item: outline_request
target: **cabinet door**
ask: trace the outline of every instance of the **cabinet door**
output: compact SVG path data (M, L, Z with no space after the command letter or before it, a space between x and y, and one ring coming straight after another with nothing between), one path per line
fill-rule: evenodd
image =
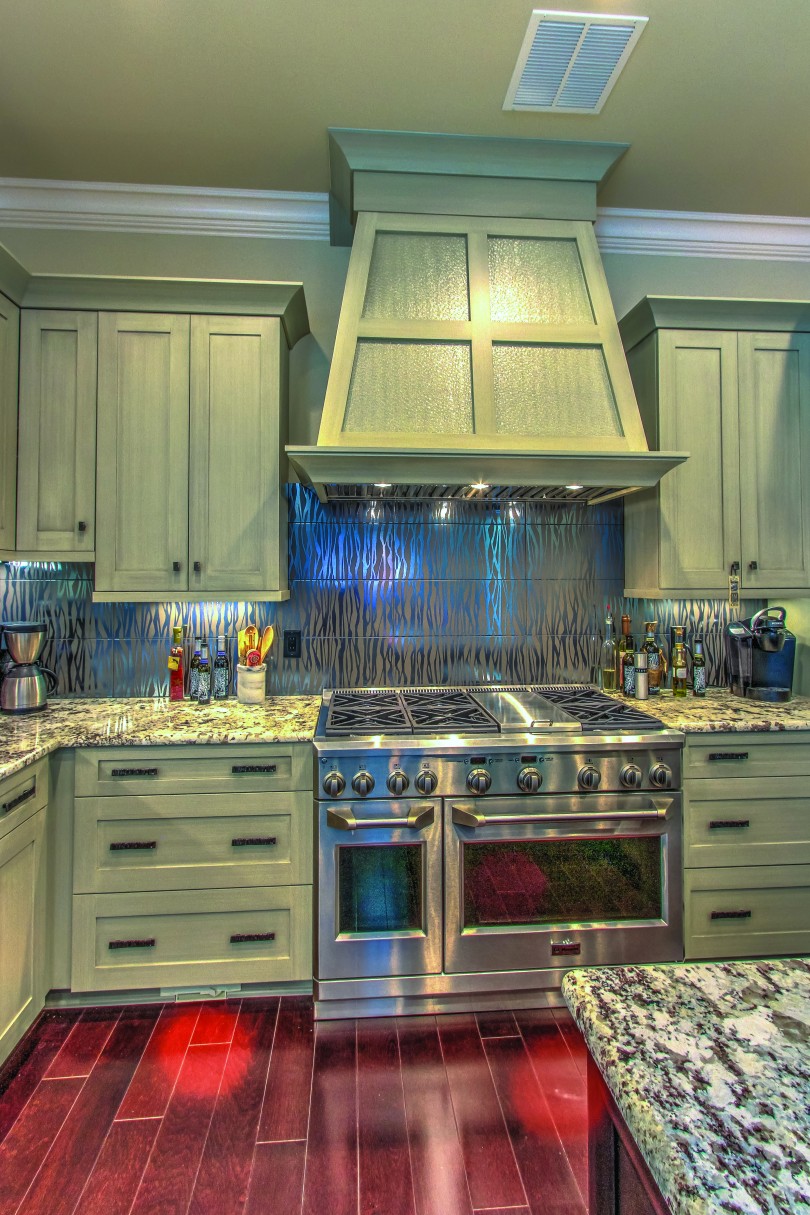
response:
M810 495L806 484L810 471L810 334L740 333L739 338L741 511L742 529L742 585L749 590L763 589L772 590L810 588Z
M19 309L4 296L0 294L0 549L14 550L15 546L18 375L19 355Z
M740 529L737 398L737 345L735 333L667 330L660 333L660 448L690 451L687 463L667 474L660 483L660 587L707 591L727 589L730 562L739 561Z
M17 543L18 549L67 554L80 558L94 550L96 417L97 315L91 312L25 311L21 319Z
M44 937L45 889L43 870L43 839L45 812L41 811L0 840L0 1061L5 1058L40 1011L43 999L45 942Z
M167 593L187 590L188 526L188 428L189 318L185 315L99 314L97 494L96 498L96 590L115 592L125 590Z
M282 349L281 323L274 318L194 316L191 323L190 558L189 588L203 592L253 592L286 587L286 506L280 481L280 398L282 369L286 369L286 346Z

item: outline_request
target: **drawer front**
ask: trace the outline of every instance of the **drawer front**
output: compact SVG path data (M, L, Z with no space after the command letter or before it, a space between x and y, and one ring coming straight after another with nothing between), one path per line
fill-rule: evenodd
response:
M810 953L810 865L787 866L755 866L735 868L686 870L684 875L685 919L685 951L687 960L705 958L736 958Z
M122 895L75 895L73 899L73 936L71 985L73 992L156 988L225 983L265 983L311 979L312 971L311 886L294 886L237 890L185 891Z
M312 881L312 798L307 792L228 795L134 796L81 798L75 801L74 893L126 892L304 884Z
M769 781L734 781L720 787L711 781L710 798L703 797L710 782L691 783L687 788L684 830L684 863L687 868L698 867L810 863L810 798L807 794L807 782L790 779ZM804 797L798 793L803 784L805 790Z
M312 789L312 748L308 743L298 744L251 744L106 748L79 750L76 757L76 796L195 793L220 793L303 790Z
M48 803L48 761L44 760L26 768L0 783L0 839L24 822Z
M730 734L687 736L684 759L684 779L695 777L727 780L740 777L774 777L810 775L810 736L805 732L777 732L765 734L741 732Z

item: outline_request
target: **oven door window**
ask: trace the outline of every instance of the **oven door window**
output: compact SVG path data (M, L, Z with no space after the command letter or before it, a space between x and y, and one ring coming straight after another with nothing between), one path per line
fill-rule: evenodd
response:
M338 931L339 935L382 932L388 934L394 932L424 931L423 864L423 849L421 844L386 846L349 846L337 848L338 904Z
M652 836L489 842L466 842L462 845L464 929L490 926L633 921L660 918L663 914L664 892L661 837Z

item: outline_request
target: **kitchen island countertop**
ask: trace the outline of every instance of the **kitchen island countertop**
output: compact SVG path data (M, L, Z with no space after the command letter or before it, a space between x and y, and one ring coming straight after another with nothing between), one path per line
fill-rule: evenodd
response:
M755 701L736 696L727 689L710 687L705 697L695 697L690 694L683 698L675 698L670 690L665 690L643 702L631 700L625 702L660 719L667 727L686 733L761 732L810 730L810 697L794 696L788 703L776 704ZM626 699L619 693L610 693L618 700Z
M800 959L617 967L570 971L563 980L563 993L593 1057L669 1208L678 1215L758 1215L765 1212L810 1213L810 958Z
M165 698L145 699L85 698L51 700L44 712L22 715L0 714L0 779L7 777L60 748L132 745L304 742L312 740L322 698L314 696L271 696L260 704L244 705L232 699L201 706L189 701L173 702Z

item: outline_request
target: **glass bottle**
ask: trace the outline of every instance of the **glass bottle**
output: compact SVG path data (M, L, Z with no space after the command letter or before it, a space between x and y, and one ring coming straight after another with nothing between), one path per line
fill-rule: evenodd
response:
M194 651L189 666L189 695L192 700L197 700L199 692L199 669L201 657L201 647L202 641L201 637L197 635L194 642Z
M687 659L684 641L684 634L685 630L683 626L673 626L674 646L672 656L672 688L673 696L678 698L687 697Z
M649 692L647 659L649 655L642 649L635 654L635 670L634 674L635 694L636 699L641 700L647 700Z
M201 650L198 671L198 690L197 699L199 704L206 704L210 702L211 698L211 667L209 659L209 654L207 642L203 641L201 645Z
M614 634L614 621L608 604L605 622L605 638L601 647L600 666L602 688L606 691L615 691L618 653L617 643Z
M219 635L217 641L217 651L213 666L213 699L218 700L223 700L227 698L229 689L229 663L225 647L225 635Z
M693 638L692 673L691 679L693 694L698 697L704 697L706 693L706 661L703 646L703 637L702 633L696 633Z
M169 699L173 701L182 701L184 697L184 671L182 635L182 625L175 625L172 630L173 636L168 660L169 676Z
M644 624L645 638L642 648L647 653L647 660L649 695L653 696L659 694L662 678L665 673L665 662L662 651L655 640L655 634L658 622L654 620Z
M622 615L622 646L619 659L620 663L620 685L624 695L631 697L635 695L635 645L630 631L631 625L631 619L629 615Z

